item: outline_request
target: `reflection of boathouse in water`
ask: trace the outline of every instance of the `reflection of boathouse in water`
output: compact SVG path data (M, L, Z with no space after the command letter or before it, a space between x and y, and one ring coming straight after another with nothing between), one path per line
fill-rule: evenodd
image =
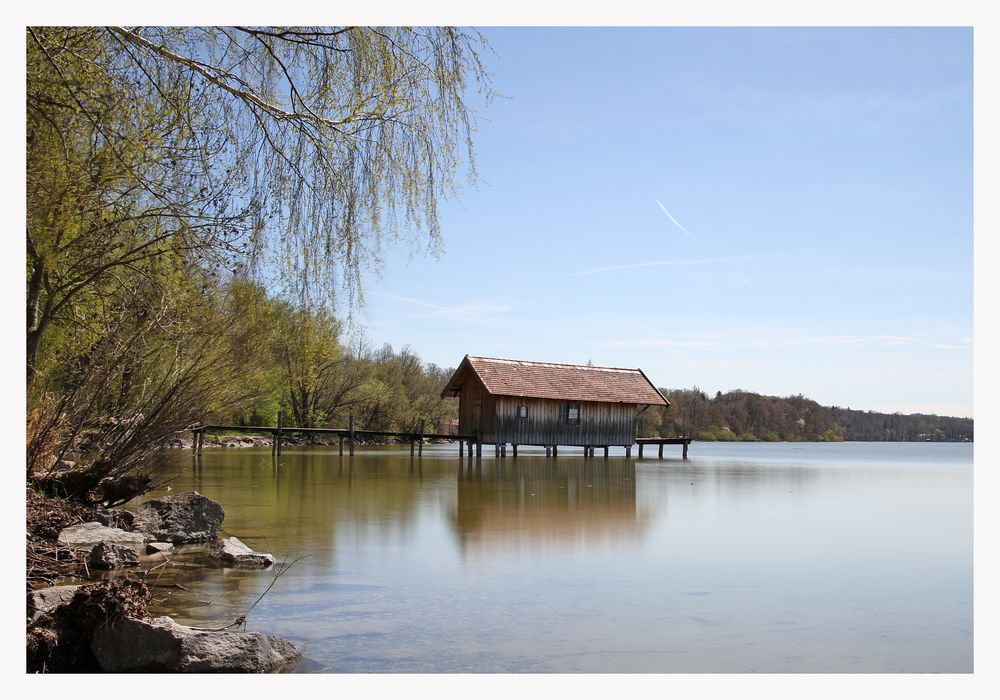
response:
M516 456L517 445L543 446L554 453L558 445L582 446L591 454L594 448L624 447L628 456L636 439L637 415L650 406L670 405L641 370L499 359L466 355L442 392L442 397L459 397L459 434L474 436L479 444L511 445Z
M542 546L553 544L562 548L569 540L591 544L637 539L645 529L647 519L639 515L637 507L634 463L620 458L607 462L570 462L562 464L551 460L529 458L474 468L472 463L459 469L456 508L448 515L451 525L463 546L481 550L515 545Z

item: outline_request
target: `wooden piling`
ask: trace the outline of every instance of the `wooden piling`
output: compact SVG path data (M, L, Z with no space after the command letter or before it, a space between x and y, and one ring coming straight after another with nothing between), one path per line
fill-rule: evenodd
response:
M277 428L276 432L277 436L276 442L277 446L276 453L279 457L282 452L282 443L283 437L282 433L283 423L283 411L279 409L277 420Z
M483 443L477 437L476 446L476 456L478 460L482 457L482 445Z
M354 456L355 448L355 435L354 418L353 413L349 415L349 454L352 458Z
M689 442L685 441L682 445L682 456L684 460L688 459L688 450Z
M344 452L344 436L340 434L339 439L339 456L343 456Z
M512 457L516 459L517 455L517 451L518 445L516 444L512 444Z
M545 449L546 458L550 458L551 456L551 447L547 445L546 444Z
M630 446L625 446L626 453L626 457L627 459L631 458L631 446L629 445Z
M553 445L552 448L552 458L556 458L558 453L557 450L557 445Z
M424 442L425 420L421 419L419 424L420 434L418 453L418 457L422 457L423 446Z
M604 459L607 460L609 456L609 448L608 446L604 446L603 451L604 449Z
M639 443L638 450L638 457L640 460L643 456L644 443Z
M661 442L658 447L658 457L661 461L663 458L663 450L664 446Z

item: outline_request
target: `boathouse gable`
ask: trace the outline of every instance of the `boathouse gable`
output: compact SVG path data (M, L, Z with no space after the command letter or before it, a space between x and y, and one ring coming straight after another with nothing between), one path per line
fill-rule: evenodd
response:
M476 436L479 442L516 445L629 446L635 441L638 413L644 405L670 405L640 370L511 360L466 355L441 394L459 398L459 433Z

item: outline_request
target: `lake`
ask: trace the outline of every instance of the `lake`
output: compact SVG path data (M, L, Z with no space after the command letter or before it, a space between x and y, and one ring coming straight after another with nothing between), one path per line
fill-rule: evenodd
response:
M196 460L188 450L161 452L155 474L170 484L146 497L196 490L224 506L224 531L292 566L268 571L244 571L213 566L204 546L185 546L156 582L186 587L157 586L155 612L195 626L224 625L245 611L274 583L249 616L248 628L291 638L305 655L296 672L399 673L630 673L972 672L973 658L973 455L972 444L913 443L695 443L686 462L677 446L665 447L665 459L626 460L623 453L584 461L581 450L562 449L555 460L523 447L517 459L459 459L457 445L427 446L422 459L411 458L407 446L360 448L353 460L330 448L287 448L276 463L267 449L209 449Z

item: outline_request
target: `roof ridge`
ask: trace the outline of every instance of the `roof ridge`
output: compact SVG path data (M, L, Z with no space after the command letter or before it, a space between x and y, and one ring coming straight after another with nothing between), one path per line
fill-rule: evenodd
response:
M510 358L500 358L484 356L466 355L470 360L477 359L518 364L538 366L543 366L564 367L587 370L600 370L632 372L642 373L642 370L638 368L627 368L593 365L587 365L526 360L521 360Z

